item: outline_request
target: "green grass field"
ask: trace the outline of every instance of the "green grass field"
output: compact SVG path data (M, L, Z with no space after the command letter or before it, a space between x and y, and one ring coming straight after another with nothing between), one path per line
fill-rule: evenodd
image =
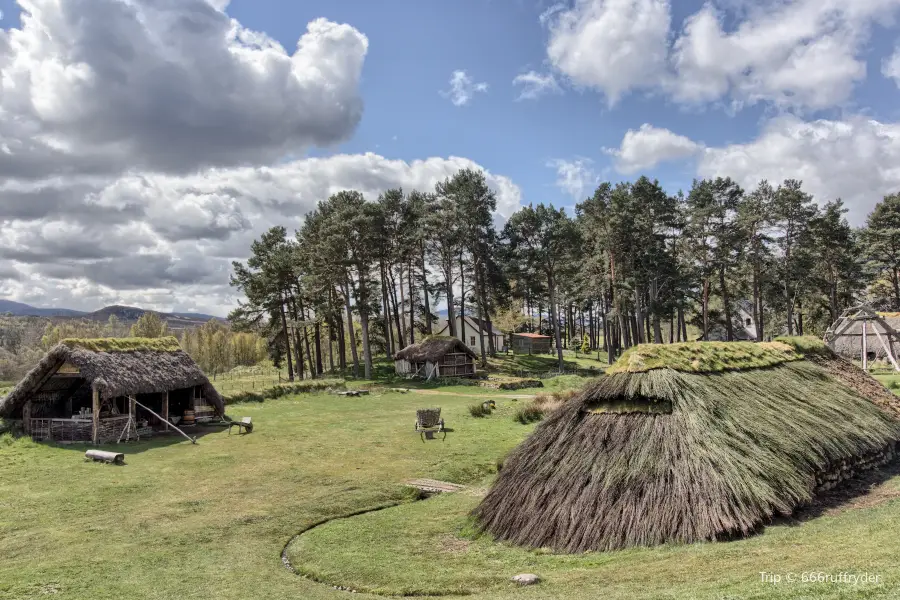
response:
M51 446L2 435L0 446L0 598L120 599L266 598L317 599L350 597L331 585L396 594L406 592L468 592L474 598L672 599L897 598L900 588L900 477L885 482L869 503L800 523L770 527L760 536L744 541L571 556L524 551L474 536L467 517L503 457L534 428L512 420L524 390L508 393L464 385L349 398L314 394L228 407L231 417L253 416L255 432L239 437L214 428L194 446L175 437L121 446L128 465L118 467L83 461L84 447ZM881 585L763 583L760 573L867 571L880 575ZM415 502L402 481L415 477L428 477L472 485L469 491ZM445 440L422 442L413 430L416 407L441 406L450 431ZM322 520L397 503L404 504L362 516L329 522L298 537L287 552L296 568L327 583L292 574L282 565L281 552L295 534ZM469 417L468 406L485 397L495 398L498 410L486 419ZM506 581L518 572L535 572L546 580L539 585L521 590ZM568 375L546 381L552 390L584 382Z

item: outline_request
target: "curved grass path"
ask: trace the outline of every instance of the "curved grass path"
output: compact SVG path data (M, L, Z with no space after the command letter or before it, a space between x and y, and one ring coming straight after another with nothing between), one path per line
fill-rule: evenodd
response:
M852 509L804 522L770 527L761 535L741 541L626 550L620 552L561 555L543 551L530 551L498 543L476 534L467 514L481 498L476 492L437 495L426 501L403 504L363 515L330 521L297 536L284 552L297 572L321 583L387 596L470 595L486 598L708 599L712 600L890 598L900 597L900 565L896 561L899 501L891 500L870 508ZM860 585L821 583L774 584L763 582L760 572L784 573L814 571L831 573L867 571L881 576L881 584ZM513 574L535 572L544 579L540 585L523 589L508 581ZM900 482L895 478L884 484L886 490L898 490Z

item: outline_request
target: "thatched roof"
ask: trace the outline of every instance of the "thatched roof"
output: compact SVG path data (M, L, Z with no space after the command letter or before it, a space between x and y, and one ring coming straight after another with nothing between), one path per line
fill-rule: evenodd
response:
M85 380L105 397L111 397L168 391L200 385L204 387L205 396L220 414L224 414L224 405L221 398L197 364L181 349L175 337L155 339L135 338L117 338L84 340L76 339L65 340L50 350L45 356L0 403L0 417L9 417L18 410L52 373L65 363L76 366Z
M465 353L474 359L478 356L461 341L455 337L447 336L432 336L419 343L409 345L395 354L396 358L406 360L413 363L428 362L437 362L445 355L451 353Z
M618 361L610 374L587 386L576 398L552 414L509 456L488 495L474 513L482 527L497 538L529 547L548 547L565 552L598 551L667 543L688 543L750 534L777 514L789 514L812 498L818 485L834 479L844 465L854 466L892 451L900 435L899 422L859 393L865 389L833 376L822 366L804 358L808 350L818 361L826 350L821 343L806 350L807 339L798 344L759 345L730 344L741 356L723 357L725 349L709 342L654 347L641 346ZM696 355L702 365L709 361L717 368L703 371L684 357ZM839 369L860 370L843 361Z

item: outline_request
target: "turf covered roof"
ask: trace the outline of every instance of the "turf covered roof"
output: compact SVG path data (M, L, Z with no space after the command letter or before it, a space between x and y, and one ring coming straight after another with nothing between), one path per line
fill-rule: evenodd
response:
M898 420L868 399L872 379L854 366L834 356L824 357L822 344L805 338L764 345L703 343L634 348L617 362L610 374L586 386L578 396L551 415L507 458L492 488L474 514L483 528L499 539L526 546L578 552L670 543L688 543L751 534L775 515L788 514L811 499L818 484L837 472L880 459L893 450L900 435Z

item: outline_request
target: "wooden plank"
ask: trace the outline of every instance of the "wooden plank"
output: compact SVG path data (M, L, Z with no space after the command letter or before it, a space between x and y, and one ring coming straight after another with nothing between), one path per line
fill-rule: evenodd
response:
M95 388L93 388L92 393L92 444L98 444L99 425L100 405L99 391Z
M465 486L448 482L424 478L407 480L405 483L410 486L415 487L423 491L433 493L448 493L457 492L465 489Z
M162 414L164 418L165 426L165 430L168 431L169 427L169 395L168 391L162 393Z

